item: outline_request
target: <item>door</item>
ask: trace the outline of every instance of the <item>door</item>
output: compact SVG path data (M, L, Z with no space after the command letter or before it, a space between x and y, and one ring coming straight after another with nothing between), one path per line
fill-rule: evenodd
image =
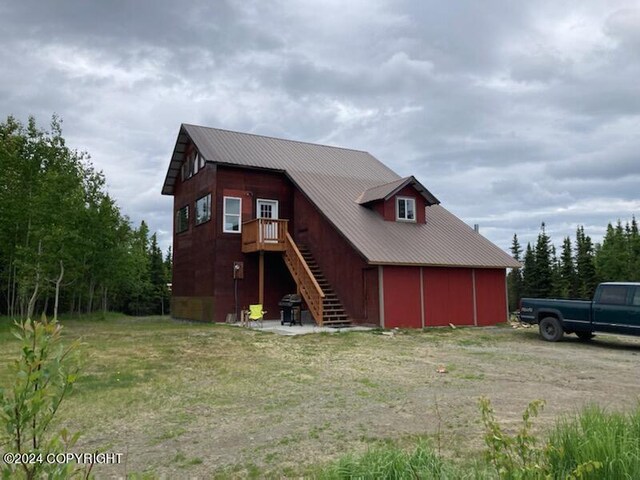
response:
M596 330L625 333L632 328L632 320L628 317L630 316L629 295L631 293L632 287L626 285L614 284L604 284L600 286L593 303L593 324Z
M257 199L256 206L257 218L278 220L278 200ZM270 243L278 241L278 222L272 222L266 221L262 223L260 231L260 241L268 242Z

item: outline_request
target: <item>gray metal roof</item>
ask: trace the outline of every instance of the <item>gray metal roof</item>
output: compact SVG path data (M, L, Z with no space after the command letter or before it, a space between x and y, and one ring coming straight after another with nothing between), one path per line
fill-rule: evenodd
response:
M199 152L207 161L236 166L282 170L336 228L362 255L370 264L387 264L478 267L483 268L495 267L500 268L521 266L514 259L441 206L434 204L426 208L426 224L386 221L376 212L358 203L364 191L373 191L372 196L388 191L382 198L390 193L389 186L395 184L396 189L406 181L367 152L184 124L181 128L162 192L171 196L188 137L194 142Z

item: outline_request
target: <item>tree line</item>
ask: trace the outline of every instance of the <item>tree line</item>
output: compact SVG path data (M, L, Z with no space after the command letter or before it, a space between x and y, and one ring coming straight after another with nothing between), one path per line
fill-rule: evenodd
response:
M32 318L43 313L56 317L60 313L86 313L111 310L140 315L168 312L169 291L167 286L171 273L171 251L164 256L158 245L156 233L151 234L144 220L136 229L106 191L104 174L95 169L88 154L68 148L62 135L61 121L55 115L48 130L38 127L32 116L25 125L10 115L0 126L0 313L16 318Z
M523 269L512 269L508 275L509 307L511 311L516 310L522 297L582 298L591 299L598 283L609 281L640 281L640 236L637 220L633 216L631 221L623 224L619 219L615 225L608 224L606 233L601 243L594 243L589 236L585 234L583 225L577 228L574 241L568 236L564 238L559 253L547 233L543 222L535 244L528 243L523 251L516 234L514 234L511 249L512 256L523 264Z

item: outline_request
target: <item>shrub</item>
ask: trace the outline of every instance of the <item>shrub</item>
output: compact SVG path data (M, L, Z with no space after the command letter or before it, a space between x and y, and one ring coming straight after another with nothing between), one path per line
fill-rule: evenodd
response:
M32 455L32 459L41 459L33 463L15 464L2 463L1 478L46 478L50 479L69 478L82 472L75 470L73 465L49 463L44 460L48 454L68 452L77 440L78 434L72 435L64 429L51 434L52 423L62 402L72 389L78 374L77 344L73 343L65 347L61 343L61 326L56 322L34 322L27 320L22 323L16 323L17 329L14 334L22 344L19 358L11 363L12 384L0 390L0 446L6 452Z

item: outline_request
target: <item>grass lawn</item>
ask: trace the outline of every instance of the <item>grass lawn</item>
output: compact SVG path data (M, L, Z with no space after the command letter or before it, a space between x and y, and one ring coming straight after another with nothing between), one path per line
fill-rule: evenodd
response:
M446 456L470 463L482 450L482 430L477 403L480 395L491 398L498 417L508 427L517 425L521 412L530 400L543 397L548 405L538 421L541 430L546 430L559 414L574 412L578 407L592 402L622 410L635 408L640 392L637 371L640 338L606 336L589 345L570 338L556 345L540 341L534 331L499 328L414 331L388 336L375 331L285 337L228 326L178 322L159 317L139 318L113 316L105 320L63 320L66 338L82 338L85 357L81 378L61 412L60 423L83 434L76 448L78 452L99 449L126 454L126 464L96 468L97 477L130 475L202 478L299 476L348 452L361 452L373 444L390 441L402 445L412 445L418 438L427 437ZM10 334L7 320L0 320L0 384L7 384L7 363L17 355L17 342Z

